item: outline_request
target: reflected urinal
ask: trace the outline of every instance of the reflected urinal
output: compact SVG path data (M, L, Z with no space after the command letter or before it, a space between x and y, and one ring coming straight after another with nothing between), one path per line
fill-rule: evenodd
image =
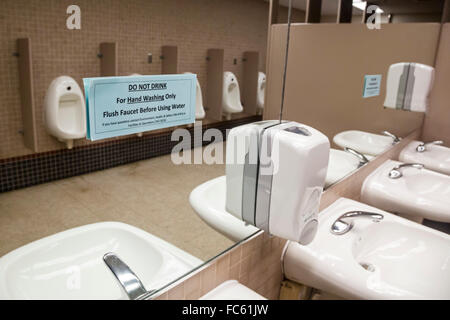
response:
M201 89L200 84L197 77L196 90L196 103L195 118L196 120L200 120L205 118L205 112L203 104L202 93ZM193 74L190 72L185 72L185 74Z
M240 94L239 85L236 77L232 72L224 72L223 79L222 107L223 109L222 111L228 121L231 119L231 114L238 113L243 111L243 107L240 98Z
M84 97L80 88L76 81L72 78L67 76L60 76L52 81L47 91L44 102L44 119L48 132L62 142L66 143L68 149L73 148L73 140L86 137L86 111Z
M266 81L266 76L263 72L259 72L258 75L258 79L257 98L257 112L259 115L262 114L264 107L265 100L264 102L265 95Z

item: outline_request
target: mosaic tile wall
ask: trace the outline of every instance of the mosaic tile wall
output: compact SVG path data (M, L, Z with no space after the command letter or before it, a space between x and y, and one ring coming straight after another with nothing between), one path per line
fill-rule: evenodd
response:
M163 131L158 133L150 133L142 137L133 136L124 139L77 147L70 150L61 150L0 160L0 193L55 180L83 174L153 157L171 153L173 147L180 142L171 140L172 131ZM261 120L261 116L251 116L249 117L207 125L203 125L203 131L209 128L215 128L221 131L224 138L226 130L247 123ZM194 127L189 127L189 131L191 136L190 147L205 145L210 142L203 142L200 134L194 134Z
M43 102L47 88L52 80L61 75L70 75L81 85L81 78L99 76L100 70L100 61L97 56L100 42L117 42L119 54L119 75L127 75L131 73L158 74L161 70L161 45L177 45L179 54L179 72L189 71L197 73L205 99L207 90L206 79L206 53L208 48L225 48L225 69L234 72L240 80L242 73L242 55L244 51L253 50L260 52L260 69L264 70L267 34L268 2L259 0L77 0L0 0L0 159L29 155L33 152L24 147L22 134L22 119L20 102L17 59L13 54L16 50L16 39L26 37L31 38L37 124L38 152L61 150L65 146L48 134L43 125ZM67 30L66 25L66 8L72 4L77 4L81 9L81 30ZM94 144L85 140L77 140L75 146ZM147 53L153 53L153 63L147 63ZM70 158L73 152L68 152L66 157ZM233 64L236 57L238 64Z

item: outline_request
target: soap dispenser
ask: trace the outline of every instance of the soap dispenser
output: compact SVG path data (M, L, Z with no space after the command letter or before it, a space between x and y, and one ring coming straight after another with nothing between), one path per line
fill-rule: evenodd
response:
M327 137L319 131L306 125L295 122L265 121L235 128L230 131L227 148L226 181L227 185L226 208L229 212L242 220L279 237L305 244L311 243L317 230L319 205L327 171L330 145ZM256 149L258 154L256 165L251 167L249 159ZM235 144L240 139L249 143Z

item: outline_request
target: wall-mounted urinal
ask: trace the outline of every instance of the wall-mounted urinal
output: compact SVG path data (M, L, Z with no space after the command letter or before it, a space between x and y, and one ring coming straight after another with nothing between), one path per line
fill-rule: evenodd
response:
M197 77L196 92L196 103L195 118L196 120L200 120L204 118L205 116L205 112L203 104L202 93L201 89L200 84ZM185 72L185 74L191 74L191 72Z
M231 119L231 114L238 113L243 111L243 107L241 102L240 95L239 85L236 76L232 72L226 71L228 72L224 72L223 79L222 107L223 109L222 111L228 121Z
M44 104L44 119L48 132L62 142L65 142L69 149L73 148L73 140L86 137L86 111L84 97L80 88L76 81L72 78L67 76L60 76L52 81L46 93Z
M264 108L265 98L266 79L266 75L262 72L258 72L258 79L257 98L257 112L258 114L262 114Z

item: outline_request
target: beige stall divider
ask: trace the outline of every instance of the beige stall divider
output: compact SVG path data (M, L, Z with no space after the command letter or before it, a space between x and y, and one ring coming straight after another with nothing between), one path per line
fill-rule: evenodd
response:
M209 119L218 120L222 120L222 99L224 63L224 49L208 49L207 56L207 84L206 105L208 117Z
M245 114L255 115L257 112L257 92L258 82L259 60L259 52L253 51L247 51L242 55L244 56L243 69L243 75L242 100Z
M17 39L18 58L20 89L21 103L23 127L24 143L26 147L36 152L38 151L37 140L34 96L33 75L31 47L31 40L28 38L24 38L20 39Z
M403 62L414 62L432 65L438 41L439 23L408 23L406 24L383 24L379 30L370 30L363 24L292 24L291 28L284 114L282 118L307 124L320 130L331 139L337 133L347 130L361 130L377 133L387 129L400 136L404 136L422 125L423 113L400 111L383 107L386 89L386 77L389 66L394 63ZM287 25L272 25L268 69L266 101L264 119L276 119L279 115ZM363 98L364 75L382 74L380 96Z
M115 41L111 43L100 43L100 64L101 76L105 77L106 76L118 76L118 45Z
M162 74L177 74L178 72L178 50L177 46L163 46L162 49L162 66L161 70Z
M436 70L434 84L430 96L430 102L425 118L423 135L422 139L425 141L439 140L443 140L445 145L450 147L450 92L449 88L450 78L450 23L444 24L441 34L440 43L436 63Z

